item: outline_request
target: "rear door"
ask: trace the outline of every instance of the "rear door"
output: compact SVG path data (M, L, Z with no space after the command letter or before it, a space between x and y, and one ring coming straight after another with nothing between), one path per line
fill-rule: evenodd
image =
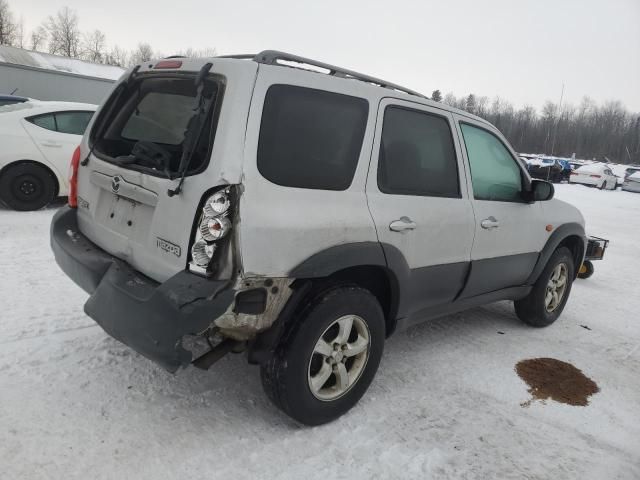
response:
M23 119L23 125L46 159L52 164L63 174L67 171L70 160L74 150L79 144L86 128L93 114L93 111L65 111L61 112L52 112Z
M471 255L471 269L466 287L461 296L465 298L523 284L531 273L548 236L542 217L540 203L528 203L523 200L522 193L528 183L525 171L500 134L484 123L456 115L457 125L465 147L463 153L469 165L470 183L469 195L472 199L475 216L475 238Z
M367 184L367 197L378 235L388 260L397 258L397 250L405 257L410 269L410 290L408 294L408 313L419 319L421 310L451 302L461 290L468 270L474 233L474 218L467 191L461 152L453 134L455 130L451 114L443 110L409 102L392 99L384 99L380 102L371 163Z

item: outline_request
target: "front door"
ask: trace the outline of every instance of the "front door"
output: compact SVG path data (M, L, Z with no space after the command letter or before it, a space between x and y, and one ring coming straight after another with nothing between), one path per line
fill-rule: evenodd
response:
M469 195L472 199L476 222L475 235L471 256L471 269L467 284L460 298L466 298L510 287L523 285L533 269L547 237L539 203L527 203L521 195L528 182L524 169L499 134L486 124L456 115L457 125L460 137L464 144L464 154L470 167L471 187Z
M409 267L408 291L405 297L406 315L419 319L421 310L451 302L462 289L468 271L474 232L474 217L468 196L461 153L454 135L453 117L450 113L440 109L398 100L385 99L380 103L371 164L367 180L367 197L378 235L388 261L403 257Z

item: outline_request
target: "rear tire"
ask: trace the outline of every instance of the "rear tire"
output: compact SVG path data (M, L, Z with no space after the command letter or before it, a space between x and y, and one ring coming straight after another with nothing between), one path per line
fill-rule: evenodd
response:
M516 313L520 319L531 326L544 327L552 324L561 314L569 297L574 277L574 264L571 252L567 247L560 247L554 252L537 280L528 296L523 299L514 302Z
M385 336L385 322L382 310L377 300L369 291L356 286L349 285L335 287L318 295L300 314L288 333L283 336L272 358L261 367L261 378L264 391L273 403L286 414L301 423L308 425L317 425L329 422L344 414L356 404L368 388L378 368L383 352Z
M9 207L15 210L22 211L28 211L37 210L44 207L54 199L56 192L57 181L54 175L44 167L35 163L22 163L8 167L3 173L0 179L0 199Z

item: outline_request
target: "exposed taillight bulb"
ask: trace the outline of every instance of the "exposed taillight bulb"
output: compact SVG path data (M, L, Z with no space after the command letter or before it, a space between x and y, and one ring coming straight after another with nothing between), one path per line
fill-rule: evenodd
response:
M81 154L79 145L74 151L71 161L70 165L69 174L69 184L68 205L72 208L77 208L78 203L77 192L77 178L80 159Z

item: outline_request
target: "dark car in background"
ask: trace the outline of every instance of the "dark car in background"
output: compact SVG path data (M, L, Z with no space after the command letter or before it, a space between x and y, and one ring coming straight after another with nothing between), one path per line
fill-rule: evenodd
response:
M554 183L559 183L563 181L569 181L570 174L572 169L568 160L551 157L546 158L541 158L533 159L527 162L527 167L531 177L550 181Z
M25 102L29 100L27 97L16 96L12 95L0 95L0 107L17 103L21 103Z

